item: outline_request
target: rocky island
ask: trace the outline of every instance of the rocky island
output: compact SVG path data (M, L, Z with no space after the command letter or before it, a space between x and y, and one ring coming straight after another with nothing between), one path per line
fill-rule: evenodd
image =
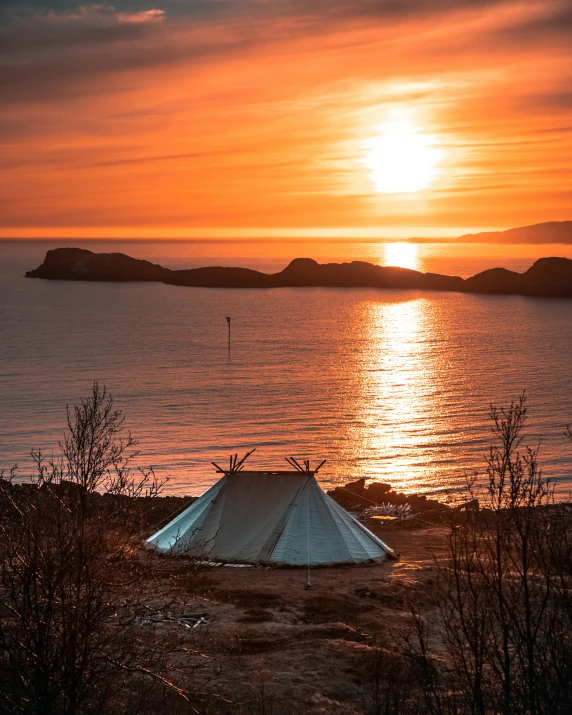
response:
M408 289L566 298L572 298L572 259L553 257L538 259L524 274L501 268L487 270L466 279L459 277L420 272L404 268L376 265L361 261L321 264L310 258L296 258L280 272L271 274L245 268L216 266L179 270L171 270L144 260L136 259L121 253L96 253L80 248L58 248L47 252L44 262L36 269L26 273L26 277L57 280L106 281L149 281L191 287L236 288L321 287L349 287L391 289Z

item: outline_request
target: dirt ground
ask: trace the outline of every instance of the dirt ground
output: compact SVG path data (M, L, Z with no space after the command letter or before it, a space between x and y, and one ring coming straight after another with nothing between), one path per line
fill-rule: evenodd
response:
M149 600L149 608L173 620L143 624L140 628L168 634L174 645L189 655L180 661L181 671L189 675L196 691L214 693L200 712L225 713L260 713L277 715L330 713L359 714L367 712L364 696L364 662L373 647L399 648L400 639L408 627L408 603L413 601L430 610L429 596L436 577L434 557L444 553L447 527L407 523L372 525L371 529L400 555L400 559L382 564L313 569L310 574L311 587L307 588L308 574L306 569L210 567L192 567L183 560L158 558L164 579L176 582L177 600L166 607L159 597ZM186 615L203 616L204 622L194 627L176 620Z

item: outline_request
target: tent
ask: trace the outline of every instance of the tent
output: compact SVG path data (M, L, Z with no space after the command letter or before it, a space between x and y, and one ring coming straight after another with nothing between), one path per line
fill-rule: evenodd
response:
M179 515L147 540L147 544L160 551L181 554L216 562L303 566L362 563L396 558L396 554L376 536L361 524L321 489L315 477L317 470L310 470L309 462L304 469L294 460L290 463L297 466L293 471L246 471L234 457L228 470L217 468L224 476Z

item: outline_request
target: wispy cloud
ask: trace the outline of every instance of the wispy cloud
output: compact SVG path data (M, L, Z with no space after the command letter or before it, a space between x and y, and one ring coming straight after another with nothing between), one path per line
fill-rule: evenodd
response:
M0 82L3 88L0 117L0 150L4 163L0 209L7 225L257 226L390 225L506 225L569 217L570 203L563 187L571 169L568 126L572 67L569 40L572 12L566 0L461 0L333 0L308 3L301 0L157 0L88 4L61 0L45 5L33 2L3 3L0 27ZM407 106L425 131L436 137L446 156L440 179L421 197L385 197L375 194L363 166L363 146L389 110Z
M81 5L77 8L58 11L53 9L45 11L39 10L31 17L38 22L44 21L50 23L78 23L92 25L103 24L107 25L116 22L138 23L145 22L155 22L162 19L165 14L164 10L156 9L142 10L130 13L117 11L113 5L93 3L91 4Z

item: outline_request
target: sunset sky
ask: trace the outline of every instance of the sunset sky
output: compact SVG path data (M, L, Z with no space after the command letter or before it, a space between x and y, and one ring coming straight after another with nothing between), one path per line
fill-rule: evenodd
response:
M0 236L189 236L342 235L453 234L459 230L499 228L572 218L571 178L572 158L572 5L569 0L488 1L482 0L120 0L90 4L61 0L48 3L3 0L0 9Z

